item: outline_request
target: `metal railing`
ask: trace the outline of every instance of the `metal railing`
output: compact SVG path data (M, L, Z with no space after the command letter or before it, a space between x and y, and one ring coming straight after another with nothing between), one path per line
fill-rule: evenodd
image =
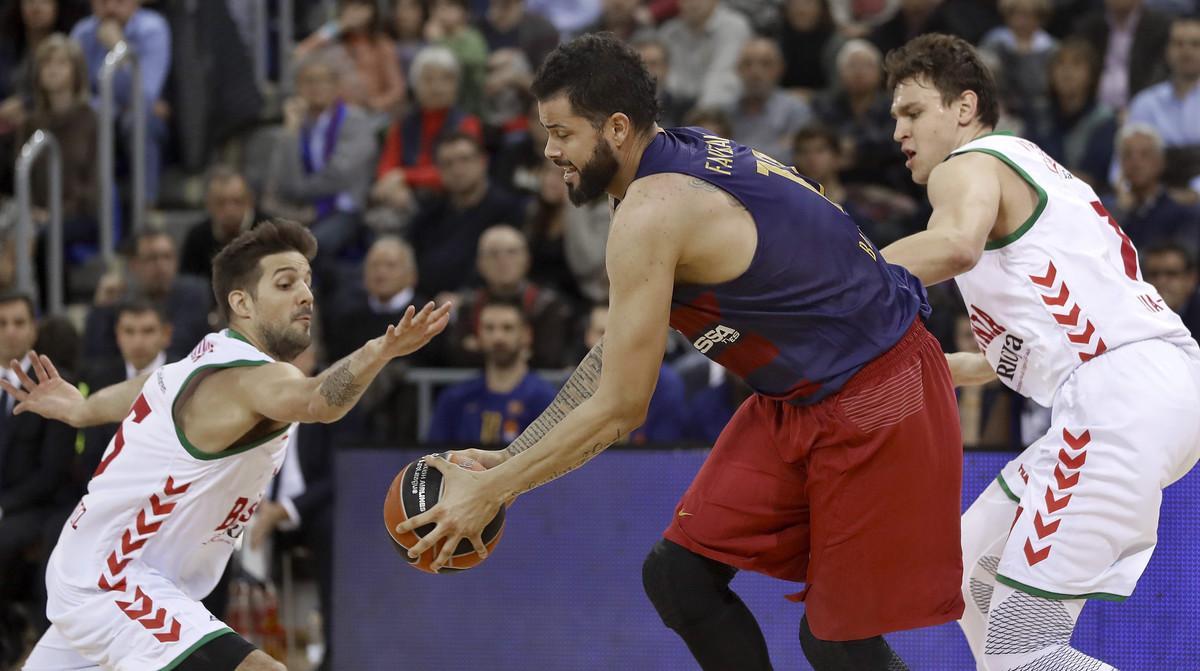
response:
M483 372L479 369L429 368L413 368L406 372L405 381L417 388L418 414L418 440L424 440L433 414L435 388L458 383L478 377ZM558 387L562 385L574 369L539 369L533 371L548 382Z
M130 66L132 73L130 93L133 110L133 145L130 156L133 165L132 226L134 233L143 230L146 203L145 192L146 102L142 87L141 70L137 55L125 42L121 40L106 55L99 77L101 94L98 165L100 180L99 218L100 226L100 250L106 264L110 266L115 262L114 194L115 182L114 131L116 113L113 89L115 76L126 63Z
M271 44L270 30L271 22L268 0L253 0L251 15L253 25L251 51L256 83L260 91L265 91L270 82ZM276 62L278 75L277 88L285 93L291 91L292 54L295 48L293 0L276 0L277 16Z
M48 152L49 192L49 209L48 262L47 273L49 286L41 288L43 292L48 292L48 307L51 314L62 313L64 301L63 268L62 174L61 155L59 143L52 133L38 129L23 146L16 161L16 181L19 215L17 231L16 278L18 290L33 296L34 288L33 261L29 252L32 247L34 232L31 174L34 163L44 152Z

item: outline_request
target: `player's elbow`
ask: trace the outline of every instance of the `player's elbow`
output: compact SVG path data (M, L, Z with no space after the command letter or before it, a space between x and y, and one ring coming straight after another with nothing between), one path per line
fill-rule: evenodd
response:
M620 438L628 435L644 423L648 412L649 399L637 394L615 394L610 396L602 396L598 399L602 405L602 412L607 421L609 431Z
M976 266L982 256L984 244L968 236L962 235L954 235L948 239L944 249L944 258L948 270L956 276L968 272Z

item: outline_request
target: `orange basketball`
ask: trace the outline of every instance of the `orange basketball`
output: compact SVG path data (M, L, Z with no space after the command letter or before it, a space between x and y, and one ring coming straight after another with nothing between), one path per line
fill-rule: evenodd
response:
M442 474L425 463L425 457L408 464L395 478L389 488L384 505L384 520L394 547L410 566L432 574L430 565L439 554L443 541L422 553L420 557L413 559L408 556L408 549L435 528L434 524L425 525L404 534L397 534L394 529L401 523L432 508L440 498L444 486ZM479 564L482 560L469 540L462 539L451 559L439 572L461 571ZM505 509L503 505L482 532L482 539L490 555L502 535L505 519ZM485 468L474 459L446 452L436 456L469 470L481 471Z

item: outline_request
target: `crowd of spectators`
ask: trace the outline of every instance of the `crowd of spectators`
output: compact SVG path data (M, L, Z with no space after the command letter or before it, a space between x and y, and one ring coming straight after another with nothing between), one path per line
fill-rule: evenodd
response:
M663 126L702 125L789 163L819 183L879 247L923 228L930 211L895 142L882 63L887 52L924 31L953 32L979 45L1001 88L1001 129L1029 138L1094 189L1139 249L1144 276L1194 331L1200 327L1200 17L1197 0L631 0L294 0L295 49L263 64L268 80L255 77L254 18L240 2L173 3L150 0L0 0L0 353L1 360L22 359L32 347L54 353L65 376L92 390L185 355L201 336L222 326L213 309L210 260L232 238L265 217L287 217L309 226L321 245L314 267L318 315L310 366L318 371L380 333L412 303L454 300L453 324L428 350L388 366L353 414L321 436L299 434L316 446L303 457L305 477L315 478L333 440L393 445L420 442L503 446L550 402L563 373L603 333L607 319L604 250L610 215L606 200L571 207L560 170L541 155L546 138L529 87L536 69L558 42L584 32L609 31L632 44L657 80ZM11 412L12 400L0 398L0 571L5 591L39 583L8 578L36 574L61 523L105 448L112 426L81 432ZM646 424L628 443L710 442L749 390L674 336ZM38 286L47 287L48 185L40 165L33 172L34 249L15 248L14 161L21 146L39 128L55 135L63 151L63 226L70 318L45 313L45 299L12 292L17 256L34 258ZM141 91L125 68L114 80L119 263L97 268L102 183L98 171L99 75L106 53L123 40L141 64ZM1045 412L996 385L959 393L966 444L1018 450L1046 419ZM947 351L976 347L952 283L931 288L932 328ZM475 369L479 376L439 388L430 418L421 418L413 370ZM140 97L147 113L144 156L133 157L134 102ZM146 165L145 203L134 203L130 179L137 160ZM156 225L133 232L131 210L147 207ZM278 38L278 3L268 3L271 40ZM266 518L285 529L289 508L281 504ZM302 516L328 524L310 504Z

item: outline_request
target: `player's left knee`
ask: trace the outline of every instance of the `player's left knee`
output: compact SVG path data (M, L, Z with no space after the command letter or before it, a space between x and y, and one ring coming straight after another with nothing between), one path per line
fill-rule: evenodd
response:
M815 671L907 671L908 667L894 652L882 636L852 641L830 641L817 638L812 632L806 615L801 619L799 636L803 652Z
M672 629L678 629L705 618L718 611L729 583L735 573L733 568L699 555L668 540L662 539L651 549L643 564L643 585L646 593L665 624Z

